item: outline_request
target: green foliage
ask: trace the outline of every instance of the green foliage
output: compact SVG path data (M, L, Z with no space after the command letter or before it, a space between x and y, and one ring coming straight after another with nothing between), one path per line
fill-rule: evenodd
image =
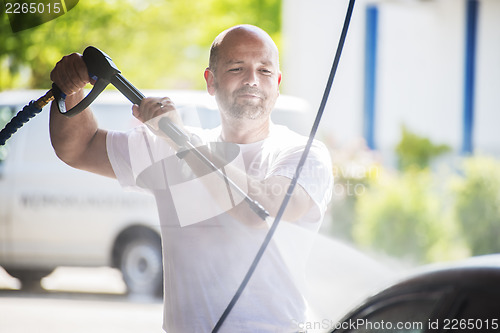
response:
M376 251L381 251L398 258L410 259L417 262L429 262L460 258L469 255L479 255L500 252L500 162L492 157L473 156L464 158L463 174L459 176L450 173L438 174L427 169L422 170L414 168L389 174L381 169L381 176L370 183L365 193L357 197L355 208L355 223L353 231L353 239L358 244Z
M400 258L408 259L412 261L422 263L462 257L468 253L459 227L452 214L453 203L451 194L447 189L449 174L438 176L428 168L432 159L450 150L449 146L433 144L429 139L417 135L402 127L402 140L396 148L400 170L389 173L381 169L381 175L368 184L366 193L358 197L355 209L355 224L353 230L353 238L360 245Z
M486 157L469 157L464 162L464 176L455 184L456 198L456 207L455 205L456 218L463 230L464 235L473 255L477 255L500 252L500 162L492 158Z
M109 1L81 1L65 15L34 28L12 34L7 16L3 15L0 20L0 90L19 87L28 88L50 88L51 83L49 75L56 62L64 55L73 52L82 52L86 46L91 45L98 47L111 56L126 78L140 89L204 88L203 71L208 63L208 49L214 37L223 30L233 25L245 23L257 25L268 31L278 44L280 40L281 8L281 0L202 0L196 1L174 0L129 0L123 1L111 0Z
M430 140L417 136L403 128L403 138L397 149L402 168L398 170L389 170L377 165L376 160L367 153L365 147L358 145L350 149L332 152L335 179L334 198L331 206L332 224L330 229L335 237L350 241L360 246L375 252L382 252L395 258L409 260L415 263L424 263L464 258L468 256L500 252L500 162L492 157L472 156L463 158L464 167L460 175L448 170L443 172L443 168L428 168L431 159L449 150L446 146L433 144Z
M433 143L427 138L419 136L417 134L410 132L404 125L402 128L402 139L395 149L398 159L399 167L402 171L413 167L417 167L421 169L428 167L432 159L446 152L450 151L450 147L446 145L437 145Z
M367 186L370 181L378 176L380 166L375 153L369 150L364 140L357 140L342 149L333 150L331 154L332 158L332 167L334 179L333 197L330 207L332 223L329 229L330 233L335 237L347 241L353 241L352 230L355 217L355 207L357 202L357 198L365 193Z
M444 204L443 198L445 194L435 187L436 180L428 170L419 170L413 169L405 172L392 174L384 173L372 183L365 194L358 197L356 208L356 219L353 232L355 241L361 245L400 258L422 263L448 259L463 256L463 244L460 238L458 229L448 213L447 205Z

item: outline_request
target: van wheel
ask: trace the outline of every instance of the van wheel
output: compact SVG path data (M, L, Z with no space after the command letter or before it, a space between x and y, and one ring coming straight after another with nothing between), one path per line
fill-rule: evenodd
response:
M158 237L153 237L149 235L140 235L140 237L129 239L123 245L119 263L119 267L121 271L129 293L130 295L154 297L162 296L163 281L161 243Z
M20 280L21 284L21 290L29 292L39 292L44 290L40 283L42 278L46 277L54 271L52 270L44 270L22 269L13 269L5 268L8 274Z

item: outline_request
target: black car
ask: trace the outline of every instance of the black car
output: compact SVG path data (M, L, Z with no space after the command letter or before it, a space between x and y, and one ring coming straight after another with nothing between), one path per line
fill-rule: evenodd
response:
M338 322L332 323L330 328L332 333L355 332L403 332L407 333L426 332L500 332L500 254L491 255L472 258L463 262L445 267L432 268L408 278L386 289L370 298Z

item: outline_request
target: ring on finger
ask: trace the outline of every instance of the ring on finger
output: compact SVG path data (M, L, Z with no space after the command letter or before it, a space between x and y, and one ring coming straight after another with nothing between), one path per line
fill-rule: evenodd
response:
M157 105L159 105L160 109L164 107L163 103L161 102L157 102Z

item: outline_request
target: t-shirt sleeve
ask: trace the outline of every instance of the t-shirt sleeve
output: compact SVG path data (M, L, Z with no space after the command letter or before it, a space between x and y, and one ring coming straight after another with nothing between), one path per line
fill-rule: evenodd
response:
M126 132L108 131L106 141L108 155L111 165L118 180L123 187L131 187L135 185L135 180L133 176L128 145L128 136Z
M297 182L309 195L316 205L315 209L306 214L305 219L311 221L321 220L331 199L333 187L333 177L330 154L325 146L320 142L315 140L312 145ZM267 176L283 176L292 179L294 176L299 162L304 150L304 146L295 146L281 151L274 163Z
M144 191L151 191L159 180L152 177L156 166L164 159L170 156L174 153L173 149L163 140L152 133L145 126L141 126L126 132L108 131L106 142L109 159L116 176L121 185L126 189Z

